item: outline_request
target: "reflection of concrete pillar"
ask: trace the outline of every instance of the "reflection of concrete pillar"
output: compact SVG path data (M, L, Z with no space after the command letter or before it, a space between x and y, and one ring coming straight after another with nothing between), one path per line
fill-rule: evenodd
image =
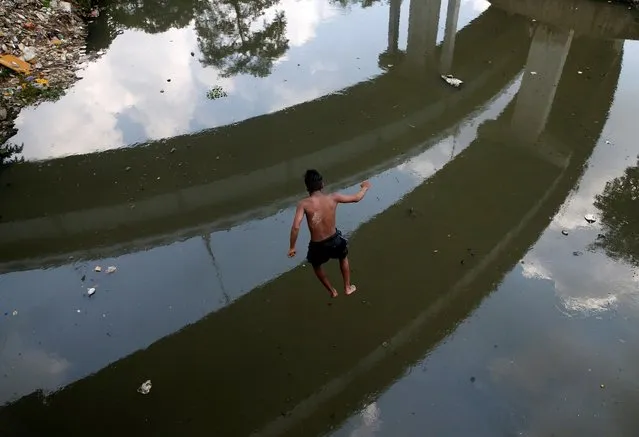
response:
M411 0L410 4L409 13L407 52L407 60L414 65L425 65L428 58L432 56L435 52L439 19L441 4L441 0Z
M539 25L535 30L529 51L526 67L518 94L512 121L512 126L515 133L525 139L533 141L537 139L545 127L546 122L551 109L555 94L570 47L573 35L573 31L554 30L544 25Z
M390 0L389 22L388 35L388 44L387 53L392 54L397 53L398 49L399 28L400 20L400 13L402 0Z
M442 51L441 60L441 72L444 74L449 74L452 64L458 20L461 0L448 0L448 4L446 20L446 25Z

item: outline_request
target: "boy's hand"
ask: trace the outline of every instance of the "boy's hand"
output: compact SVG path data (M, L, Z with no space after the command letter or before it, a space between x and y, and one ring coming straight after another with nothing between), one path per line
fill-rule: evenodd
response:
M293 258L296 254L296 249L294 248L290 248L288 252L288 256L289 258Z
M361 186L362 189L369 189L371 187L371 183L369 181L365 181L363 182L362 182L360 186Z

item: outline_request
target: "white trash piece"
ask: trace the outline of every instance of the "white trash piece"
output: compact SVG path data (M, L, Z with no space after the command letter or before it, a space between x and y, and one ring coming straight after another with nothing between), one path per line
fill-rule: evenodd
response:
M151 390L152 386L151 380L146 380L137 390L138 392L144 395L148 394Z
M592 214L586 214L584 217L587 222L591 224L596 222L596 217Z
M106 273L109 274L111 274L115 272L118 269L114 266L110 266L106 269Z
M463 81L449 74L450 75L441 75L441 78L448 84L456 88L459 88L463 83Z
M100 266L96 266L94 269L95 272L100 272L102 271L102 267Z
M90 288L88 288L87 291L88 296L92 296L96 292L96 288L92 287Z

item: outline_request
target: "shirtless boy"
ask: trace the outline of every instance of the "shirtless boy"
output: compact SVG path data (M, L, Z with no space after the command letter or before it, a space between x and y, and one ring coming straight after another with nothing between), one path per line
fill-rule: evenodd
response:
M336 211L338 203L356 203L363 199L371 185L368 181L362 182L360 191L353 195L347 195L336 193L326 194L322 191L324 187L322 175L316 170L312 169L306 171L304 180L309 196L298 203L290 235L290 245L288 256L293 258L296 253L296 244L302 219L306 216L311 238L308 249L307 259L312 266L317 277L333 297L339 296L336 289L332 286L322 267L329 259L339 259L341 272L343 277L345 294L349 295L356 291L356 287L350 281L350 268L348 258L348 242L336 228Z

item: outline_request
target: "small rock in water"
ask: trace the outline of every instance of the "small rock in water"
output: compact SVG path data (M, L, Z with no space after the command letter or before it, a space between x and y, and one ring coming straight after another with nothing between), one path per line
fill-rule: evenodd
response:
M115 272L118 269L114 266L109 266L106 271L107 274L111 274Z
M583 252L579 251L574 251L573 254L573 256L579 256L583 255Z
M147 380L137 389L138 393L140 393L144 395L148 394L151 390L152 386L151 380Z
M459 88L463 83L463 81L449 74L447 75L441 75L441 78L448 84L456 88Z
M569 234L567 230L562 230L562 234L565 236L568 236Z
M87 291L88 296L92 296L96 292L96 288L92 287L93 288L88 288Z
M584 216L584 217L587 222L591 224L596 222L596 217L592 214L588 214Z
M94 269L95 272L100 272L102 271L102 267L100 266L96 266Z

